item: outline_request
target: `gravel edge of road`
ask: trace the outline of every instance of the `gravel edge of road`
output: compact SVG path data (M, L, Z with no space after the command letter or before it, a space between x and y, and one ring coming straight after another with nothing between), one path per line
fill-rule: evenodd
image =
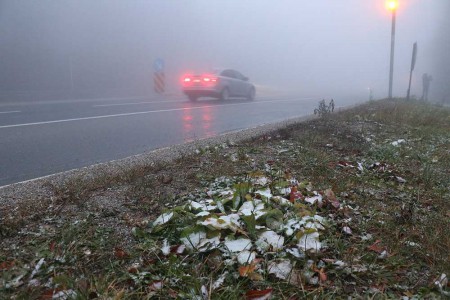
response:
M290 125L307 121L317 117L313 115L307 115L269 124L260 125L252 128L233 131L221 134L215 137L205 138L186 143L158 149L121 159L93 165L50 175L22 182L12 184L0 187L0 206L13 204L32 197L38 199L51 194L48 188L49 185L57 187L63 186L65 182L75 179L87 182L92 181L101 176L114 176L119 174L128 168L146 166L159 162L169 163L183 156L192 154L199 149L216 146L225 143L237 143L285 128Z

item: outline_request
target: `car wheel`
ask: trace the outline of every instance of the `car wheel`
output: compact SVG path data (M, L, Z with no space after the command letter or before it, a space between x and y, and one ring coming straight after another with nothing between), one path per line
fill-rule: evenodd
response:
M224 88L221 93L220 95L220 99L221 101L225 101L229 100L229 90L228 88Z
M190 94L191 95L188 95L189 100L195 102L193 101L197 101L198 97L198 96Z
M251 87L247 96L247 100L253 101L255 98L255 88L253 87Z

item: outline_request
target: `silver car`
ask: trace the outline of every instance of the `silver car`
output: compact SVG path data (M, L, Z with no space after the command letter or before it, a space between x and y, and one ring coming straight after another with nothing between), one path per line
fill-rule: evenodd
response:
M191 101L195 101L200 97L213 97L222 100L227 100L232 97L242 97L252 101L255 97L255 88L253 84L249 82L249 79L236 70L228 69L221 70L216 70L210 73L199 75L187 75L182 78L182 89Z

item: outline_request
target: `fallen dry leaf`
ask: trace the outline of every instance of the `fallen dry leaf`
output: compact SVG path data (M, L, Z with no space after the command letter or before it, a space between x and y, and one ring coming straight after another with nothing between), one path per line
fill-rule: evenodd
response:
M245 277L246 277L250 274L253 273L256 268L256 264L253 263L246 266L240 266L239 268L239 272L240 276Z
M270 288L269 289L261 290L252 290L247 292L246 295L246 299L249 300L265 300L270 298L274 289Z
M291 203L295 203L295 201L301 199L302 197L302 196L301 192L298 192L297 186L292 186L291 189L289 202L290 201Z
M375 243L370 246L367 247L368 250L373 251L379 254L383 252L386 249L382 246L378 244L382 241L380 240L376 240Z
M123 249L116 247L114 250L114 256L119 259L123 259L127 257L128 255Z
M152 292L153 291L159 290L163 288L163 281L155 281L151 283L149 283L149 288Z
M12 261L5 261L1 263L0 264L0 270L7 270L11 268L15 265L15 261L14 260Z

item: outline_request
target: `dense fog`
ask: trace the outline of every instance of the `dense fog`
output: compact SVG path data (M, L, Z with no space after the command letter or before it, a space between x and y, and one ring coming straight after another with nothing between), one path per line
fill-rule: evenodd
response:
M132 0L69 0L49 1L1 0L0 5L0 92L9 97L23 93L56 93L60 97L91 97L125 95L150 95L153 91L153 61L158 58L164 59L168 93L179 93L179 80L183 73L197 71L202 72L211 68L229 67L239 70L247 76L263 91L295 92L305 96L336 97L349 97L367 100L371 90L374 98L385 98L388 93L391 17L384 0L319 0L315 1L293 0L209 0ZM422 73L432 74L430 98L435 101L449 100L450 64L449 18L450 4L448 0L401 0L397 14L393 96L404 97L407 89L413 42L418 42L418 53L411 94L420 98L422 91Z

